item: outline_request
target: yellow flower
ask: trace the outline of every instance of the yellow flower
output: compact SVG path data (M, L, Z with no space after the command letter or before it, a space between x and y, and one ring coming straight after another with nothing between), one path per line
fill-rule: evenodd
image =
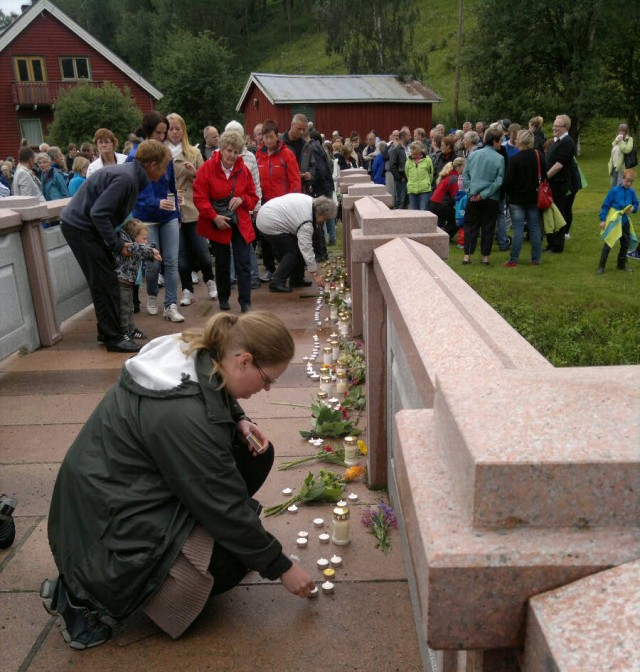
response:
M352 466L347 469L343 477L346 482L351 482L364 475L365 471L365 468L360 466Z
M366 445L363 440L358 440L357 444L358 446L359 451L362 456L366 456L368 452L367 446Z

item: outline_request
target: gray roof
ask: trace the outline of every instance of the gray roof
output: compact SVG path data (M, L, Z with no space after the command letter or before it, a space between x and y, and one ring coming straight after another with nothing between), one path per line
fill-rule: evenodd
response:
M299 75L256 73L251 73L236 109L240 112L252 83L256 85L273 104L284 103L364 103L386 102L422 104L440 102L441 97L417 80L404 81L395 75Z

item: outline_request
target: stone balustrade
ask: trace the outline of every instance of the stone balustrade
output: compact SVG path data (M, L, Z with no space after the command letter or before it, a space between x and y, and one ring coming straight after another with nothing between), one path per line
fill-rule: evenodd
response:
M538 623L535 634L527 629L556 598L538 596L589 576L606 576L605 569L637 560L640 550L640 367L555 369L441 260L429 244L399 237L369 250L373 262L365 263L365 342L367 358L367 415L369 480L375 485L388 485L401 519L407 567L414 587L414 610L426 657L436 651L439 672L488 672L526 670L626 669L602 666L542 667L539 661L549 659L544 646L554 648L552 660L561 661L560 614L546 630ZM358 240L385 230L382 220L367 228L365 215L360 229L352 230L352 258L365 249ZM356 213L381 208L372 198L356 201ZM393 213L387 213L389 228L394 224Z
M20 350L30 352L41 346L49 346L60 340L60 323L92 302L85 279L58 226L43 228L42 223L55 221L69 199L64 199L43 203L32 197L11 196L0 199L0 301L3 308L0 312L0 359Z

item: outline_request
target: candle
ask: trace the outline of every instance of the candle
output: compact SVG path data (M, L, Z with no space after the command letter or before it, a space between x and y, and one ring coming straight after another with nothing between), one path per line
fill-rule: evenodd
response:
M329 404L334 405L337 403L339 403L339 399L335 397L332 397L327 400Z
M347 502L343 500L339 500L336 504L337 507L347 507Z
M336 568L338 568L342 566L342 558L339 556L335 555L331 557L330 561L331 567Z
M308 538L308 534L310 534L306 531L299 531L297 536L299 537L297 538Z
M348 390L348 387L346 374L336 374L336 394L346 394Z
M330 564L328 559L323 558L321 558L317 560L317 568L321 571L323 571L328 568L329 564Z
M312 381L316 382L320 380L320 374L314 372L309 375Z
M320 376L320 389L328 394L332 393L332 381L330 376Z
M324 519L320 518L317 518L313 520L313 523L316 528L320 528L323 527L324 523Z
M357 443L357 437L348 436L344 438L343 445L345 453L345 457L344 462L349 466L356 466L359 462L359 451Z
M330 319L336 321L338 318L338 309L337 305L332 304L330 307L330 316L329 314Z
M332 358L333 362L337 361L340 355L340 351L338 341L334 340L333 339L330 343L332 350Z
M322 544L328 544L330 540L330 535L326 533L321 533L318 538L321 545Z
M323 364L329 367L332 363L332 348L330 347L327 347L323 348Z
M358 501L358 496L357 494L352 492L348 496L349 503L354 503Z
M288 496L292 494L292 489L287 487L282 490L282 494L286 496Z
M331 580L335 578L335 570L332 568L328 568L323 571L323 575L327 580Z
M296 543L299 548L306 548L308 544L308 539L303 537L299 537L301 538L297 538Z
M350 540L350 513L348 508L338 506L333 510L332 533L332 542L335 544L340 546L349 544Z
M296 514L298 512L298 508L295 504L290 506L287 508L288 512L292 514Z
M325 581L321 586L324 594L332 594L334 591L334 583L333 583L329 581Z
M317 598L319 593L319 590L317 586L316 586L309 592L308 597L309 599L313 598Z

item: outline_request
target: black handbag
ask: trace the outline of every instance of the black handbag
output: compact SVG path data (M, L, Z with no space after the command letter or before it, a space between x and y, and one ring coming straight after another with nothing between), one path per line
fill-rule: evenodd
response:
M637 166L638 162L637 153L634 147L630 152L624 155L624 161L625 169L633 168Z
M231 226L238 226L238 219L237 210L230 210L229 205L231 200L234 196L236 178L235 175L232 179L232 188L230 193L226 198L213 200L212 199L211 204L217 214L228 218L228 224Z

